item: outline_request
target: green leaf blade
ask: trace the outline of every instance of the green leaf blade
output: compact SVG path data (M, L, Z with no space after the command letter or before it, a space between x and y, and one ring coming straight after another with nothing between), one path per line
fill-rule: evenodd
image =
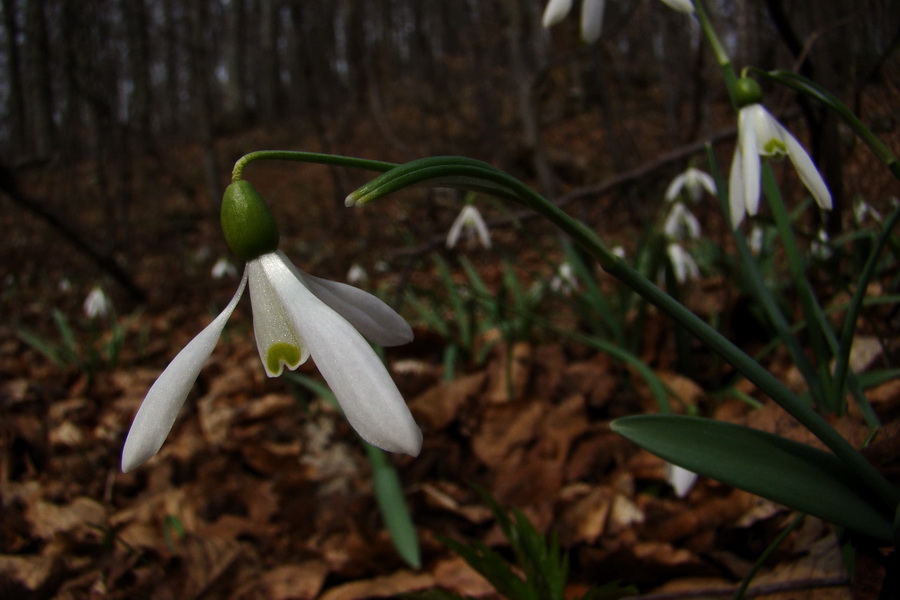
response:
M855 473L834 455L794 441L747 427L700 418L668 415L639 415L618 419L611 424L612 429L643 448L679 466L861 533L886 543L892 543L891 518L879 511L880 501L870 495Z

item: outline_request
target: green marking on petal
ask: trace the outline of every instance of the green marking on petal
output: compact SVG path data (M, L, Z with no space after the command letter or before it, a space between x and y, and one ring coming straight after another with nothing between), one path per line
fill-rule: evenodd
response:
M295 369L300 363L300 351L297 346L284 342L277 342L268 348L266 359L267 367L270 373L280 374L282 370L282 365L286 365L291 370Z
M787 155L787 146L783 141L777 138L770 138L763 147L765 155L770 156L781 157Z

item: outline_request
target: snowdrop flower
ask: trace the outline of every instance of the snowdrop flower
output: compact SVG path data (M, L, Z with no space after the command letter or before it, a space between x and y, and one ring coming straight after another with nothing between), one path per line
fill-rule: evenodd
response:
M83 310L88 318L93 319L106 316L112 312L112 304L109 298L99 286L95 286L88 294L83 304Z
M453 223L448 233L446 242L447 248L453 248L457 243L462 232L465 231L467 240L473 240L477 238L484 248L491 249L491 241L488 229L478 209L473 204L466 204L461 211Z
M676 280L679 284L683 284L690 280L694 280L700 278L700 271L698 265L688 252L680 245L680 244L672 242L667 245L667 253Z
M667 188L665 194L665 201L671 202L678 198L683 190L694 203L698 203L702 198L704 190L713 196L716 196L715 183L710 175L694 167L690 167L674 179Z
M861 224L865 221L867 217L871 217L875 222L880 224L883 220L883 218L879 211L860 198L854 204L854 216L857 224Z
M697 474L681 467L667 462L665 466L665 474L666 480L672 487L678 497L683 498L687 495L694 485L698 477Z
M831 196L824 181L804 148L760 103L762 95L758 84L751 79L741 78L736 86L738 102L741 106L738 117L738 139L731 167L729 181L730 208L732 225L736 228L747 214L753 216L758 212L760 196L760 180L761 156L772 157L788 156L804 184L822 209L830 210L832 206Z
M747 237L747 244L752 254L758 256L762 251L765 238L765 231L758 225L754 225Z
M348 271L347 276L347 281L352 284L365 283L368 279L368 275L365 269L357 263L353 263Z
M600 36L606 0L582 0L581 9L581 31L582 39L589 44L595 42ZM562 21L568 14L572 7L572 0L549 0L545 8L542 19L543 26L548 28ZM661 0L673 9L686 13L693 13L694 9L691 0Z
M814 257L822 261L829 259L832 255L832 250L829 243L829 237L827 233L824 229L820 229L817 235L817 239L812 240L810 243L810 254Z
M227 188L222 204L222 226L228 244L237 256L247 261L237 292L222 312L179 353L151 387L135 417L123 448L122 469L125 473L137 467L158 452L199 373L214 348L227 321L248 285L250 289L255 338L262 363L270 378L281 374L284 367L293 370L312 356L352 426L367 442L389 451L418 455L423 438L405 403L378 356L362 336L384 347L410 342L413 332L405 320L375 296L348 285L316 278L297 269L278 248L278 235L274 220L261 196L248 182L238 181Z
M672 207L664 223L663 229L666 237L673 241L697 240L700 236L700 226L699 222L693 214L685 207L683 203L677 202Z
M238 273L236 268L226 257L221 257L216 262L212 268L211 273L212 277L216 279L221 279L227 276L230 277L237 277Z
M568 296L577 289L578 283L571 265L567 262L563 262L558 268L556 274L550 279L550 288L555 292Z

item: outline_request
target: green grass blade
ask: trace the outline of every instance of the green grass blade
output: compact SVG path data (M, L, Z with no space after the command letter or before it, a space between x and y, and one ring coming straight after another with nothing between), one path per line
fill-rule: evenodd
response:
M864 488L857 477L844 462L832 454L768 433L742 426L702 418L666 415L640 415L618 419L611 424L613 430L642 447L668 461L693 471L866 535L886 543L892 543L892 517L879 510L881 502Z

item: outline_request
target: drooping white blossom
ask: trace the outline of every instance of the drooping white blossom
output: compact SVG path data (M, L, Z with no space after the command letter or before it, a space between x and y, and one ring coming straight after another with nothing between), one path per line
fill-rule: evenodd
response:
M476 240L486 249L491 249L491 240L489 232L480 212L473 204L466 204L462 209L452 224L447 236L446 242L447 248L452 248L458 243L460 236L464 234L469 241Z
M105 317L111 313L113 309L111 301L101 287L95 285L84 300L83 307L84 312L88 318L93 319Z
M581 7L581 35L583 40L588 43L593 43L600 37L605 9L606 0L582 0ZM562 21L571 11L573 0L549 0L545 8L542 18L543 27L548 28ZM675 10L686 13L694 13L694 8L691 0L662 0L666 5Z
M758 212L761 188L761 157L788 157L805 185L821 209L830 210L832 206L831 195L824 181L803 146L758 102L741 107L738 118L738 140L730 170L729 185L730 216L733 227L737 227L747 215L753 216Z
M665 236L672 241L679 241L696 240L700 238L701 230L699 221L682 202L677 202L672 205L664 222L663 228Z
M298 269L277 249L248 261L236 293L223 311L176 356L150 389L134 419L123 449L122 471L129 472L156 454L165 440L201 369L209 357L246 287L250 288L256 342L264 368L270 377L280 375L285 367L293 370L312 356L350 423L365 440L385 450L418 455L423 436L385 367L366 339L383 346L399 345L412 340L412 331L405 320L375 296L346 284L316 278Z
M221 279L227 277L237 277L238 273L236 268L226 257L221 257L216 261L211 270L212 277L216 279Z
M348 271L347 276L347 281L351 284L360 284L368 281L368 275L364 267L357 263L353 263Z
M551 278L549 286L552 291L568 296L572 294L578 287L578 282L573 269L570 263L566 261L560 264L556 272Z
M672 202L678 198L684 192L695 203L699 202L702 198L704 191L715 197L716 195L715 183L710 175L694 167L689 168L674 178L667 188L665 194L665 201Z
M696 262L687 250L677 242L672 242L667 245L667 254L676 280L679 284L683 284L691 280L699 279L701 274L699 267Z

